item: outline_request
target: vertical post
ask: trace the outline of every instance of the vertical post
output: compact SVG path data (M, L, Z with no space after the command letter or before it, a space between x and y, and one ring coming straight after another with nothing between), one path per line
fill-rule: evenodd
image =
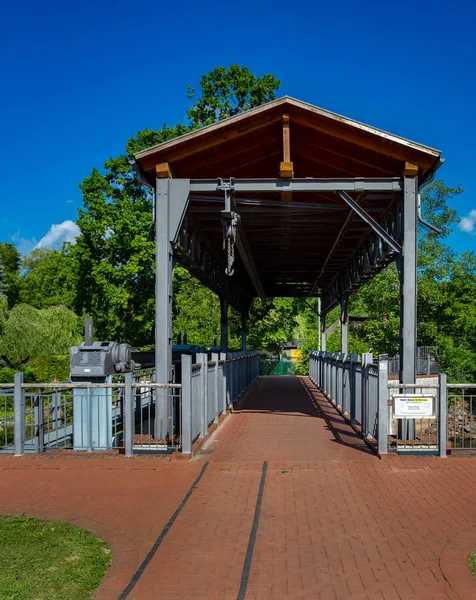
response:
M170 193L170 179L158 179L156 181L156 273L155 284L156 306L155 341L155 361L156 383L170 383L172 379L172 283L173 261L169 231ZM165 440L168 433L168 416L167 388L157 388L155 412L155 435L157 440Z
M223 360L222 376L223 380L223 396L221 400L223 408L223 413L226 414L227 404L228 383L227 370L227 354L223 352L219 354L221 362Z
M361 379L361 398L362 406L361 410L362 420L362 434L366 437L370 434L369 419L369 388L368 365L373 359L372 353L363 353L362 356Z
M24 393L22 388L23 380L23 373L15 373L14 378L14 446L15 456L19 456L24 454L25 434L25 416Z
M448 427L447 419L448 415L447 394L447 377L446 373L439 373L439 401L438 424L438 431L439 453L439 457L446 457L447 453L447 425Z
M208 432L207 409L208 405L208 355L205 353L197 353L197 362L201 364L200 373L201 395L201 437L205 439L207 438Z
M346 297L342 299L341 304L341 353L348 354L348 298Z
M322 350L321 349L321 338L322 334L321 327L321 310L322 302L320 294L318 297L318 351Z
M219 379L218 381L219 373L219 353L212 353L212 360L215 364L215 369L214 388L213 392L214 400L214 413L215 415L214 422L218 424L219 406Z
M182 389L181 387L182 401L181 431L182 453L187 454L191 454L192 448L192 359L191 355L182 354L181 361ZM195 402L199 399L193 399Z
M322 314L321 323L321 346L322 351L326 352L326 315L327 317L326 313Z
M226 297L220 295L220 311L221 333L221 341L220 348L222 353L228 353L228 301Z
M44 401L41 392L35 397L34 411L35 419L34 423L36 431L35 432L34 444L36 453L40 453L44 452ZM53 402L54 393L51 395L51 399Z
M379 356L378 385L378 454L388 454L388 355L384 354Z
M405 384L416 383L416 329L417 307L417 195L418 180L416 176L418 169L406 162L403 180L403 224L402 257L400 263L400 372L399 376L400 382ZM415 439L414 420L409 419L407 432L401 432L402 439Z
M133 398L133 390L132 386L133 380L133 372L126 372L125 375L124 402L124 442L125 456L130 458L133 454L134 421Z
M355 354L350 354L349 375L349 381L350 409L349 408L351 424L356 422L356 382L355 380L356 376L355 361L356 363L359 357Z
M94 340L93 329L93 318L89 317L85 317L85 344L86 346L90 346L92 345Z

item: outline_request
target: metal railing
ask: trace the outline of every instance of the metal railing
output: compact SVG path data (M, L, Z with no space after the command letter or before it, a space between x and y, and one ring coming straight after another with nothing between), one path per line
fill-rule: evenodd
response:
M378 452L385 455L388 451L437 454L446 457L447 433L447 388L461 388L462 386L446 386L446 374L439 374L437 383L420 383L402 384L388 381L388 355L380 355L377 363L371 354L355 355L347 355L322 352L310 352L309 372L311 379L352 424L359 427L361 435L369 441L376 441ZM426 395L432 397L433 411L431 416L419 418L396 418L395 407L395 397L400 394L416 397ZM464 414L473 410L472 395L461 396ZM473 427L476 431L476 417ZM471 424L470 433L474 430Z
M0 451L18 454L42 452L57 448L94 451L121 450L128 456L143 452L170 452L181 448L183 452L190 452L192 442L198 437L206 437L209 427L237 399L259 374L259 357L257 353L232 353L228 355L213 354L210 362L206 354L197 354L198 363L191 366L192 356L182 355L182 376L186 379L185 406L183 410L181 384L154 383L152 370L124 374L110 379L107 383L24 383L22 373L16 373L14 386L0 383ZM165 415L166 423L157 429L156 415ZM165 404L167 410L155 410ZM166 435L158 435L157 431L164 431ZM187 433L183 444L183 431Z
M438 383L394 384L388 387L389 392L388 411L388 450L402 453L425 454L435 454L442 457L446 456L447 440L447 394L446 374L439 374ZM400 395L417 398L425 396L430 398L433 404L432 415L428 417L414 418L395 418L396 399Z
M448 384L448 441L450 442L452 450L472 450L476 449L476 384Z
M237 401L240 397L259 375L259 354L255 352L240 352L227 354L213 354L209 362L207 353L197 354L197 363L192 364L192 356L182 355L182 453L191 453L193 443L199 438L206 438L208 434L208 427L214 423L218 423L220 415L224 414L231 405Z
M309 372L311 379L354 426L358 426L363 437L370 441L377 440L379 450L386 451L387 443L386 435L381 422L382 410L380 404L387 404L387 390L383 388L379 379L379 364L374 364L372 354L353 355L312 351L310 355ZM387 367L386 356L381 359Z
M416 361L416 375L425 375L438 374L440 371L439 365L436 359L432 355L428 354L425 356L417 356ZM389 375L398 375L400 367L400 359L397 355L397 357L389 358Z

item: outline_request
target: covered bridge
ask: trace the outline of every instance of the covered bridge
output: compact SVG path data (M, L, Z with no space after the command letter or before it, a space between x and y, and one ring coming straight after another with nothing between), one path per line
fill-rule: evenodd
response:
M170 382L172 339L171 304L173 263L177 260L220 296L222 311L222 352L227 348L227 307L231 303L245 318L253 297L282 296L320 296L322 305L322 326L325 331L325 316L337 303L342 305L342 351L347 352L348 299L351 293L392 261L397 261L401 285L401 382L415 382L416 314L416 250L419 189L430 182L442 162L439 151L289 97L284 97L135 154L135 165L144 183L155 191L156 251L156 364L158 381Z

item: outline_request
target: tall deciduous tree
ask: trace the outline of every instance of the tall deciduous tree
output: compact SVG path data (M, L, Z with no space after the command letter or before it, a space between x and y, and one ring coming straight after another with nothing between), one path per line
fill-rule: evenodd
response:
M47 249L35 249L22 260L23 273L19 283L19 299L21 303L28 304L39 309L54 306L65 306L73 309L75 302L77 281L74 272L69 243L62 251Z
M188 86L188 97L196 100L195 104L188 110L187 114L193 128L204 126L237 114L275 99L275 92L279 89L280 81L273 75L269 73L257 78L249 69L235 64L228 69L221 66L214 69L200 78L200 91L198 96L194 88Z
M248 69L234 65L227 69L221 66L202 76L198 94L189 85L188 94L196 100L188 113L190 121L188 125L164 126L159 130L145 129L129 140L125 154L105 161L103 172L96 169L82 182L83 206L79 213L78 223L81 233L72 251L77 267L78 279L77 312L94 316L98 336L140 345L153 343L154 320L154 245L151 239L151 197L144 189L129 162L133 154L140 150L163 142L220 118L224 118L273 98L280 81L270 74L257 78ZM209 331L216 332L218 321ZM182 321L179 330L185 326Z
M19 253L13 244L6 242L0 242L0 281L1 291L7 298L9 307L12 307L18 300L18 287L20 272L21 257Z

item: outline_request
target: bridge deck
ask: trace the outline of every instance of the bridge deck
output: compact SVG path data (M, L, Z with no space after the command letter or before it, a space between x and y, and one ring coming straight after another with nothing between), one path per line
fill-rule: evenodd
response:
M63 519L94 530L111 543L114 559L110 573L97 596L99 600L124 599L210 600L307 599L450 599L476 597L476 584L466 566L468 553L476 543L476 462L466 459L395 457L383 462L373 455L305 377L265 378L252 390L242 411L226 420L198 458L190 462L137 458L66 459L59 457L0 457L0 512L24 512L34 515Z

